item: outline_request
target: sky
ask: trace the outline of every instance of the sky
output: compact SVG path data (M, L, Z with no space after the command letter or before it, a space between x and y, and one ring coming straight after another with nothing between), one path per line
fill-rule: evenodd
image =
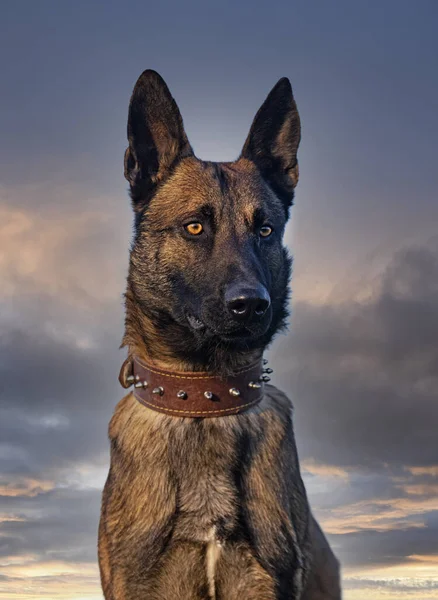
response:
M345 600L422 600L438 598L438 220L437 190L438 90L438 5L434 0L238 2L68 2L18 0L2 4L0 35L0 600L101 600L96 551L100 496L108 467L107 423L123 392L116 379L125 353L118 349L123 332L123 297L132 229L132 217L123 170L128 102L134 83L144 68L154 68L164 77L180 107L189 138L199 158L231 161L239 155L255 112L279 77L289 76L301 116L300 179L286 241L294 257L290 328L269 349L275 384L293 398L298 449L309 499L341 562Z

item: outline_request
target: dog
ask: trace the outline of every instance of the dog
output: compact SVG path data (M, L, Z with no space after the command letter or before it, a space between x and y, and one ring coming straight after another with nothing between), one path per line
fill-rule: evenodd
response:
M282 240L298 180L297 152L300 141L300 120L289 79L280 79L257 112L238 160L231 162L210 162L197 159L186 135L180 111L164 80L153 70L145 70L136 83L129 105L128 142L124 163L135 219L125 299L125 332L122 344L129 352L119 375L122 386L133 389L118 403L109 426L111 464L102 497L98 552L102 589L106 600L340 600L340 566L311 511L302 480L294 437L291 400L268 381L272 370L262 362L263 352L286 323L291 260Z

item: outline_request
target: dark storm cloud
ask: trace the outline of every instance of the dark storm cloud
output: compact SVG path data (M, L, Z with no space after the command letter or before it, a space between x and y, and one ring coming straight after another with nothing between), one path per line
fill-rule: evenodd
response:
M96 549L97 527L100 504L100 490L81 490L69 488L70 489L55 489L32 498L20 497L0 497L0 512L11 513L21 516L23 520L12 521L3 523L1 528L2 534L0 540L0 557L19 557L23 555L35 554L43 561L94 562L96 558Z
M289 336L273 352L279 375L276 380L291 393L295 406L295 424L304 473L308 456L310 474L320 463L315 475L306 474L310 498L343 564L351 568L362 566L409 564L411 554L425 555L438 553L438 497L434 465L438 462L438 444L436 434L438 416L438 238L432 238L426 245L401 248L372 284L368 299L328 305L313 305L298 301L294 306ZM405 469L415 465L424 467L418 471Z
M369 300L319 306L297 302L293 309L291 333L274 352L280 375L277 380L292 394L296 408L296 425L302 456L310 455L324 463L375 469L387 464L395 468L405 465L432 465L437 463L436 424L438 420L438 345L438 238L433 238L425 247L410 247L400 250L375 283L373 293Z
M304 460L302 465L307 491L312 505L343 565L351 569L362 565L387 567L411 562L410 555L425 556L438 553L438 507L436 478L430 475L413 475L407 470L389 465L366 469L359 466L334 476L332 466L321 464L317 468L318 475L309 475L307 469L313 470L313 465Z
M22 186L0 195L0 208L3 218L0 224L0 239L7 251L0 263L1 288L0 307L0 472L48 478L48 474L79 461L86 461L106 450L106 424L120 393L117 376L124 354L118 350L122 334L123 319L122 296L129 238L129 221L125 222L122 215L112 212L114 199L90 197L79 213L70 200L76 196L74 189L53 184L48 187L51 198L57 197L58 205L51 210L45 204L44 189L34 189L34 201L41 199L42 210L36 213L20 201Z
M15 331L9 336L7 347L2 346L2 381L9 384L3 387L1 395L1 410L3 417L0 424L0 438L3 447L9 447L13 456L16 448L16 459L0 461L3 468L41 474L52 468L59 468L78 460L87 460L96 453L105 449L106 425L116 400L120 394L116 376L121 357L117 353L118 340L116 336L108 336L107 341L111 347L103 358L101 348L90 350L73 348L67 344L54 340L38 331L31 333Z
M96 346L92 348L79 348L71 341L53 338L43 327L50 314L50 307L47 313L42 309L38 323L31 329L20 330L20 323L13 323L1 347L2 365L1 381L9 383L1 390L0 451L0 469L5 491L0 492L0 515L13 516L13 520L1 523L0 554L7 557L36 555L40 561L88 562L95 563L97 527L102 481L101 471L105 472L108 457L107 424L115 404L121 396L116 374L122 357L118 352L120 323L113 318L109 328L96 337ZM83 482L82 470L95 467ZM107 308L107 316L112 317L113 313ZM94 471L98 474L97 481L93 480Z
M44 590L50 598L58 587L68 584L78 591L86 588L98 590L98 580L95 572L97 528L101 490L108 465L107 424L116 403L122 395L116 376L125 354L118 350L122 334L123 320L122 296L129 243L129 200L118 211L113 197L90 196L75 203L76 194L81 198L81 188L49 183L43 186L33 186L30 194L23 193L23 186L0 191L0 236L2 247L7 249L0 262L1 289L0 304L0 554L4 559L1 572L3 582L0 591L10 597L14 590L22 590L24 580L28 589ZM70 572L66 565L89 563L90 573ZM36 212L27 196L31 196L41 209ZM45 569L50 575L41 577Z

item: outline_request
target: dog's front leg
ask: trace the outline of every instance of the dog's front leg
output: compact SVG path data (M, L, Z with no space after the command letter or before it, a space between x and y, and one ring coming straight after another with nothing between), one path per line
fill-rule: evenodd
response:
M141 474L128 476L126 480L116 481L110 474L104 490L99 531L99 545L98 550L101 579L105 600L134 600L146 598L156 600L151 590L154 586L154 569L157 563L163 556L172 533L173 523L176 507L175 493L171 486L160 486L160 473L156 479L157 485L145 489Z
M120 402L110 423L111 463L109 474L103 491L99 532L99 564L105 600L156 600L152 590L154 583L154 568L165 552L172 534L176 509L176 485L168 461L165 442L161 434L151 429L149 421L141 419L144 414L136 401L128 395Z
M275 600L297 600L302 593L309 558L304 547L307 529L308 504L300 474L294 437L290 402L285 395L276 390L272 394L272 400L258 415L257 427L260 432L250 437L249 449L244 459L242 474L243 507L244 517L248 527L248 537L258 560L274 582L276 593Z
M332 551L320 527L312 515L311 516L309 526L309 531L311 546L312 564L305 588L302 596L302 600L341 600L340 573L340 568L339 563Z

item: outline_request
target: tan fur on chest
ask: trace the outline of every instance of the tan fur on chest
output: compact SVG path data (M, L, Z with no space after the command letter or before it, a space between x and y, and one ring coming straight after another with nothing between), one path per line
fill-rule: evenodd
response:
M290 432L290 403L280 392L277 397L266 397L258 407L240 415L219 419L199 420L168 417L145 409L129 395L120 402L110 425L110 436L112 443L111 468L103 499L103 515L106 533L112 542L114 557L123 562L127 555L134 553L148 561L152 570L167 560L172 560L173 548L199 548L198 566L202 571L209 598L216 598L219 590L229 583L230 576L224 577L225 572L232 573L239 565L238 577L244 590L254 581L262 581L269 593L265 597L274 599L274 581L267 565L262 565L251 543L251 530L255 527L260 529L265 552L275 555L282 546L302 562L302 551L298 540L306 535L306 520L293 522L285 504L282 489L285 478L283 455ZM301 494L299 473L295 498L300 513L306 514L307 507L305 496ZM288 467L295 473L296 461L292 453Z
M216 532L216 537L230 535L234 530L237 522L238 496L239 492L234 472L240 468L238 444L242 426L238 418L201 420L173 418L145 409L128 396L124 401L126 407L113 417L110 427L110 434L117 442L124 465L124 478L129 469L131 480L130 492L131 500L125 502L125 506L136 503L140 505L148 501L155 491L155 497L162 496L167 484L160 480L160 473L167 472L175 497L175 510L177 514L173 528L174 539L196 542L210 542L212 529ZM135 490L145 491L147 486L148 492L139 498Z

